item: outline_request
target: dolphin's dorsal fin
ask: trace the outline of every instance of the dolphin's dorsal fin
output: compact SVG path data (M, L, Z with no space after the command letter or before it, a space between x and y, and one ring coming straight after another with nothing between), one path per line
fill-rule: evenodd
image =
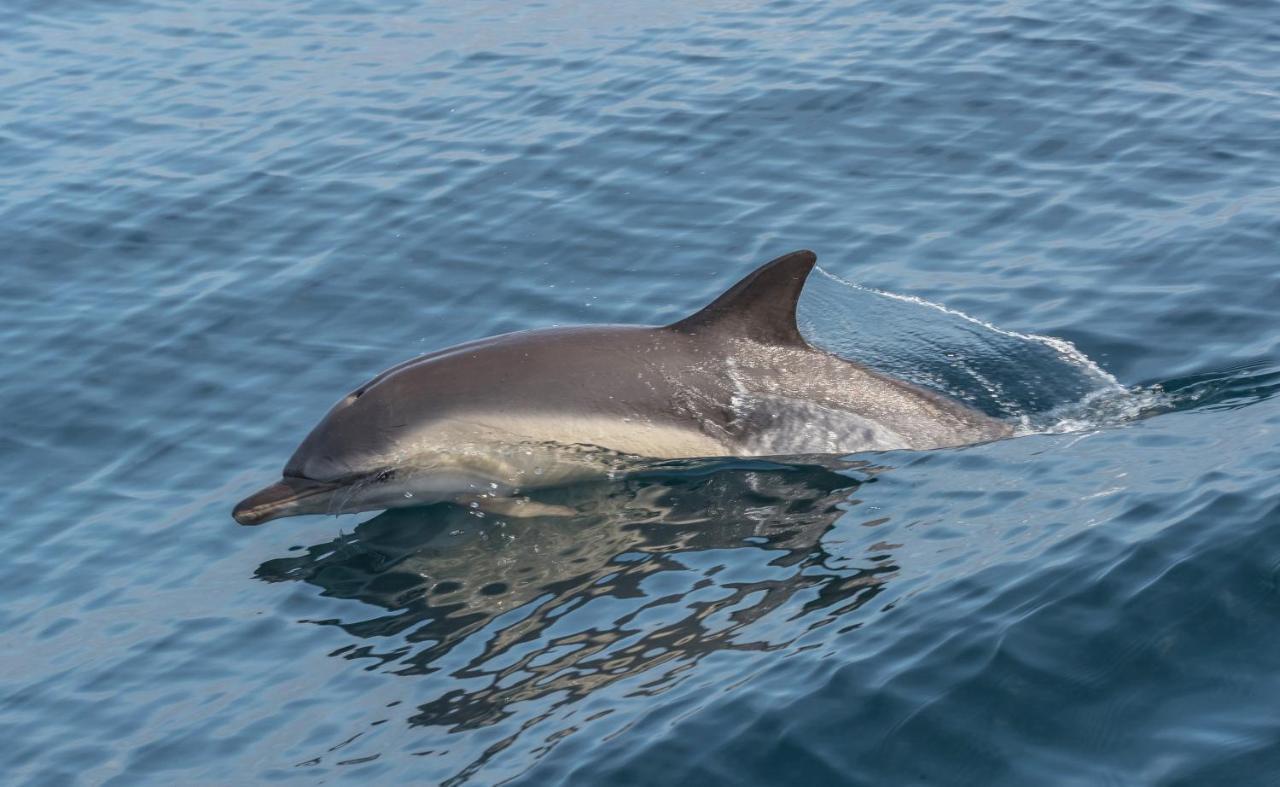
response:
M797 302L807 277L816 262L816 254L807 250L800 250L779 257L763 265L695 314L670 325L667 329L696 335L710 331L731 331L736 335L774 344L805 345L796 323Z

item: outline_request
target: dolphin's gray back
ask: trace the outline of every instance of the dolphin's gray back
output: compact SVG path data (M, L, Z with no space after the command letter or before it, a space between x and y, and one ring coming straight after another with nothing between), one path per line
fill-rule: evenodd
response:
M338 403L295 453L285 474L328 479L359 468L362 451L371 457L398 439L410 453L424 431L435 427L436 440L466 440L464 429L536 442L587 443L621 452L668 458L697 456L842 453L893 448L934 448L978 442L1007 435L1009 427L944 396L882 375L808 345L795 325L796 301L815 259L810 252L796 252L764 265L693 316L668 326L594 326L537 330L492 337L423 356L385 371ZM442 425L462 425L451 432Z

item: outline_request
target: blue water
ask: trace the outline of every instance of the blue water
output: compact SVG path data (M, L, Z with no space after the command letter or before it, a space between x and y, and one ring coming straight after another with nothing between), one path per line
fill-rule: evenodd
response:
M0 511L0 762L6 784L466 783L471 784L1277 784L1280 776L1280 160L1280 10L1261 2L760 3L544 4L11 0L0 7ZM800 306L806 332L823 345L939 388L1017 423L1021 437L970 449L859 455L850 470L737 462L667 464L642 477L557 491L577 516L500 521L447 505L239 528L228 515L236 500L275 478L292 448L334 400L376 371L420 352L495 333L555 324L670 321L691 312L764 259L802 246L817 250L822 268Z

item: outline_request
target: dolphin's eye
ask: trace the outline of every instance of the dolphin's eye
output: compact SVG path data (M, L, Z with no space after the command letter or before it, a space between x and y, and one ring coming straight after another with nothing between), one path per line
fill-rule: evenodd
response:
M395 469L386 469L379 472L374 479L375 482L384 482L394 477L395 473Z

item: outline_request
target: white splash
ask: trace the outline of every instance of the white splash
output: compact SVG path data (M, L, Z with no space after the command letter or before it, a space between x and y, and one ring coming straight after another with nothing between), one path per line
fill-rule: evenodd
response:
M916 296L894 293L852 282L818 267L817 271L825 278L847 288L890 300L926 308L976 327L982 331L1019 342L1036 344L1046 348L1092 388L1075 401L1059 405L1046 410L1032 411L1009 396L1002 386L967 361L962 346L946 354L953 367L961 369L997 404L1008 413L1018 435L1079 432L1117 425L1145 417L1168 406L1168 395L1158 386L1128 388L1071 342L1062 338L1005 329L951 307ZM931 379L932 383L954 397L973 402L972 391L951 390L939 380Z

